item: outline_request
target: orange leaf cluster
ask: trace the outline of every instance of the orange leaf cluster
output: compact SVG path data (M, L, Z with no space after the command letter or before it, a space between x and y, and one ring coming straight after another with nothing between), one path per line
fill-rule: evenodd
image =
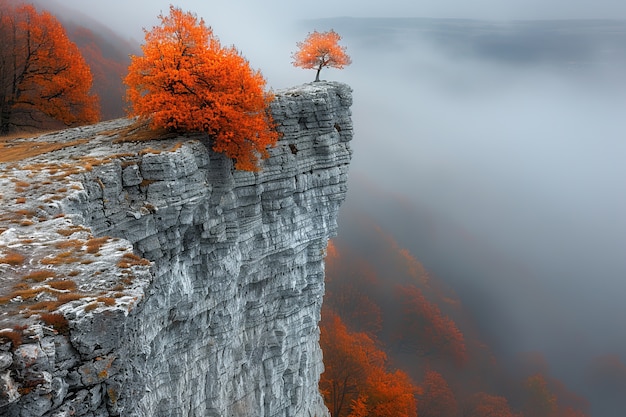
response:
M513 413L511 410L507 399L503 397L489 394L482 392L480 392L471 397L466 407L464 416L471 417L489 417L493 416L502 417L522 417L522 415Z
M377 345L376 341L370 336L364 333L354 333L349 331L338 315L325 309L322 322L320 342L324 355L325 371L320 378L320 388L323 392L326 404L333 417L359 417L363 416L376 417L394 416L411 417L416 415L416 404L415 395L417 388L411 382L407 374L401 371L389 372L386 369L387 356Z
M458 365L463 365L467 360L466 346L463 334L458 328L453 320L443 314L437 305L428 301L419 288L408 285L397 287L397 294L403 305L403 315L398 332L399 343L409 348L415 348L420 356L428 356L432 354L446 354L453 358Z
M58 120L67 126L98 121L99 114L97 97L91 94L92 75L76 45L69 40L64 29L55 17L45 11L40 13L31 5L14 6L5 1L0 1L0 82L0 133L8 133L11 127L41 127L50 120Z
M341 36L332 30L325 32L316 32L309 33L305 40L297 43L298 51L292 54L293 61L293 65L307 69L317 69L316 77L315 81L319 81L319 75L322 68L327 67L331 67L341 69L351 64L351 59L346 53L346 47L341 46L337 43L341 40Z
M455 397L447 382L440 373L430 370L426 372L422 388L423 392L418 405L418 415L428 417L445 417L458 415L458 405Z
M128 87L127 98L132 106L131 115L152 120L152 129L163 128L176 131L204 131L213 139L213 149L235 160L237 169L257 170L259 160L268 156L267 147L275 144L279 137L268 109L273 96L264 91L265 81L260 72L251 69L247 60L233 47L222 47L210 28L194 15L171 6L169 16L159 16L162 24L146 32L142 56L133 56L125 82Z

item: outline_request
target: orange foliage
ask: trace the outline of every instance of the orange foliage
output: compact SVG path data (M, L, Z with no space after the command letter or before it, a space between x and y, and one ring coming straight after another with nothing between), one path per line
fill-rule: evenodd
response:
M503 397L492 395L481 392L474 395L468 402L468 404L465 408L464 413L464 417L521 417L521 414L514 414L509 407L508 400Z
M397 337L399 346L408 349L414 350L421 356L427 356L435 354L445 354L451 356L458 365L463 365L467 360L467 355L464 337L452 319L443 315L437 305L427 300L420 289L410 286L400 286L397 291L398 297L401 301L403 308L403 314L397 330Z
M324 355L325 371L320 378L320 388L324 395L325 401L333 417L349 416L354 417L366 416L373 417L395 416L404 417L415 416L417 410L414 394L418 391L404 372L398 371L391 373L386 371L387 356L377 345L376 341L366 334L349 332L345 325L335 313L325 310L323 316L320 342Z
M275 144L279 137L268 109L273 96L264 91L265 81L260 72L251 70L248 62L234 47L224 48L203 21L192 14L171 6L169 16L160 15L161 24L146 32L142 56L132 56L128 74L124 82L128 86L127 97L132 106L131 115L152 120L151 127L180 131L204 131L213 139L213 149L235 160L237 169L258 170L259 160L268 156L267 147Z
M525 393L526 395L524 407L524 414L529 416L538 417L556 417L558 412L556 396L551 392L545 379L540 373L527 378L524 383Z
M0 82L0 133L7 134L11 127L35 126L40 127L49 119L57 120L69 126L84 123L96 122L98 118L97 98L89 92L92 82L91 72L76 46L68 38L62 25L49 12L38 13L32 5L11 6L8 2L0 2Z
M127 45L117 45L117 39L109 37L104 38L84 27L77 25L72 22L64 22L65 26L69 36L77 45L93 73L93 90L100 96L100 105L103 119L107 120L123 116L123 101L124 89L122 81L129 63L128 53L117 50Z
M7 264L15 266L19 265L23 263L25 259L24 256L19 253L15 252L7 252L4 256L0 257L0 264Z
M66 318L62 314L58 313L41 313L40 316L41 320L48 325L52 326L55 330L61 334L65 334L65 335L69 333L69 324Z
M525 379L523 386L523 408L525 416L542 417L587 417L586 409L588 408L587 401L583 398L568 390L566 386L560 381L556 379L544 376L543 374L537 373Z
M423 393L418 404L418 415L421 417L456 417L458 414L458 406L454 395L448 384L441 374L435 371L426 371L425 377L422 388Z
M319 75L322 68L327 67L332 67L340 69L351 64L351 59L346 53L346 47L341 46L337 43L341 40L341 36L332 30L325 32L315 32L309 33L304 42L297 42L298 51L292 54L293 61L293 65L307 69L317 69L315 81L319 81Z

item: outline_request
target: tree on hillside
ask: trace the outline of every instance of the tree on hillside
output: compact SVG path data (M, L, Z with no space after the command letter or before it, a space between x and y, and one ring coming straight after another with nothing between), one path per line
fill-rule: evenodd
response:
M292 54L293 61L293 65L307 69L317 69L315 81L319 81L319 75L323 67L331 67L341 69L351 64L351 59L346 53L346 47L338 44L342 37L332 30L325 32L316 32L309 33L305 40L297 43L298 51Z
M350 332L337 314L325 308L323 313L320 342L323 351L325 370L320 379L320 388L324 396L325 402L333 417L385 417L389 416L412 417L416 415L415 394L418 390L403 371L387 372L386 367L387 356L377 345L376 340L364 333Z
M402 307L402 317L395 332L396 334L397 346L401 349L413 351L420 356L442 356L452 358L457 365L462 366L468 361L464 336L453 320L443 314L437 305L427 300L420 289L413 286L398 286L396 292L399 302Z
M513 413L506 398L500 396L492 395L482 392L480 392L472 396L467 402L464 408L463 417L522 417L522 415Z
M142 47L143 56L132 56L128 74L124 82L128 86L127 97L132 107L130 115L151 120L152 128L164 128L175 131L202 131L208 133L213 141L213 149L235 160L237 169L257 170L259 160L268 156L267 147L275 144L279 137L268 109L273 96L264 91L265 81L260 72L251 69L247 60L233 47L222 47L210 28L193 14L171 6L168 16L159 15L160 25L145 33L145 43Z
M457 417L458 413L458 405L455 397L447 382L442 375L435 371L430 370L425 373L424 381L422 385L423 392L418 403L418 416L423 417Z
M100 99L100 109L102 118L108 120L125 116L124 94L126 89L122 81L126 73L130 61L129 55L134 49L131 45L111 34L106 37L87 28L70 21L64 24L69 37L78 47L92 71L93 77L93 85L92 90L97 93Z
M524 404L524 415L536 417L557 417L558 413L557 398L551 391L545 378L540 373L527 378L524 382L525 397Z
M91 123L98 120L97 96L90 94L92 75L77 47L68 38L62 25L49 13L44 11L40 13L31 5L14 6L7 1L0 1L0 134L7 134L12 127L42 127L52 119L59 121L69 126L84 123Z

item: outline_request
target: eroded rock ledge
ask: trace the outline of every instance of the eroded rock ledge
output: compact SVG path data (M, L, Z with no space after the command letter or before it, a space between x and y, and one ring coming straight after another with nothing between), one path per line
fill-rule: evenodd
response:
M324 291L323 262L328 238L336 233L336 213L345 197L352 131L350 115L351 89L343 84L321 82L277 92L272 111L284 135L259 173L234 172L231 161L207 149L204 137L179 137L145 143L116 142L120 132L131 123L124 119L39 137L31 142L72 142L72 147L46 153L18 163L0 164L3 211L0 215L0 330L0 414L8 416L328 416L317 387L323 367L318 343L320 310Z

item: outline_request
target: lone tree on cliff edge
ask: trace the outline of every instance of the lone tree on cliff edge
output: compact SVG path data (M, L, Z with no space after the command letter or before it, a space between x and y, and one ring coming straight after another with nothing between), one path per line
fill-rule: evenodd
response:
M351 64L351 59L346 53L346 47L338 44L342 37L332 30L325 32L317 32L309 33L304 42L297 42L299 50L292 55L294 66L301 67L307 69L317 69L315 81L319 81L319 75L322 68L327 67L332 67L340 69Z
M54 119L69 126L77 124L96 122L99 116L97 96L90 93L92 82L92 75L77 46L69 40L62 25L48 12L39 12L31 5L12 6L11 2L0 0L0 134L7 134L12 127L45 127Z
M127 98L131 104L130 115L151 120L151 128L163 128L174 131L202 131L208 133L213 141L213 149L234 159L238 169L257 171L259 159L268 157L267 147L275 144L279 137L268 109L273 95L264 91L265 81L260 72L251 69L247 60L233 47L226 48L222 47L210 28L192 13L170 6L169 16L160 15L161 24L150 31L145 31L145 43L142 47L144 56L132 56L128 74L124 81L128 87Z

